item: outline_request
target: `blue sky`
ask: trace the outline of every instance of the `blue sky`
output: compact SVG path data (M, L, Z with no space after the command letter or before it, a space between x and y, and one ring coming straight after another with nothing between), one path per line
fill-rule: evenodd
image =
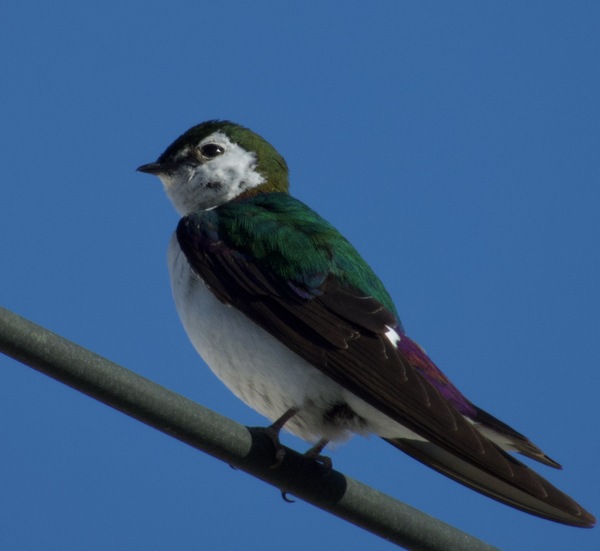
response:
M0 222L2 305L204 405L250 426L266 423L229 393L202 363L186 339L172 303L165 260L166 245L178 219L157 181L134 171L140 164L153 161L174 138L192 125L210 118L228 118L254 129L274 144L291 165L292 192L334 223L366 257L388 287L408 331L474 402L524 433L565 466L561 473L542 466L537 470L598 515L600 511L598 366L600 209L598 25L598 2L344 2L109 2L92 4L59 0L50 4L23 1L4 10L0 24L3 193ZM0 510L1 549L281 549L390 549L392 545L302 502L286 505L272 488L13 361L0 356ZM374 438L358 438L331 453L337 469L503 549L599 549L600 532L559 526L502 506L440 476ZM284 442L301 451L307 446L289 435Z

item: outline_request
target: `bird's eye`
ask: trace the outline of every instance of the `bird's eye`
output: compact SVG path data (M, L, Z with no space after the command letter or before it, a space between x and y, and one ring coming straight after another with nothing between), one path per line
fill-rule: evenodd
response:
M200 152L203 157L210 159L214 158L224 153L224 148L217 144L212 143L208 143L200 147Z

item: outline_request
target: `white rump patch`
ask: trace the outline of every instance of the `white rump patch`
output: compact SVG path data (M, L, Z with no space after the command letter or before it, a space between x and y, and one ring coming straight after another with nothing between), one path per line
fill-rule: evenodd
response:
M401 338L396 331L392 328L388 326L388 330L385 335L392 344L397 347L401 340Z

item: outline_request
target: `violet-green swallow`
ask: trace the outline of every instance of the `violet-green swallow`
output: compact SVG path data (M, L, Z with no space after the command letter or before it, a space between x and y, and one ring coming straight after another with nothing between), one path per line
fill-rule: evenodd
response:
M353 434L375 434L412 457L467 486L497 500L537 516L573 526L590 527L596 522L592 515L508 452L517 452L557 469L561 467L527 438L469 401L446 377L419 346L406 335L394 305L382 283L358 252L334 227L306 205L289 194L287 163L267 141L244 127L225 121L210 121L192 127L169 146L156 162L138 167L140 171L158 176L177 211L183 216L169 245L168 262L176 307L189 338L209 367L237 397L272 421L275 432L282 427L314 445L312 455L317 455L328 442L342 442Z

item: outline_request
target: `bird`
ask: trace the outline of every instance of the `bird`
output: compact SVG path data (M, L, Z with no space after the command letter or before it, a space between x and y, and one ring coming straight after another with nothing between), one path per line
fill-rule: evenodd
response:
M306 455L325 461L321 453L326 445L342 443L352 436L375 434L415 459L482 494L536 516L575 527L593 527L595 516L515 457L513 451L551 467L562 468L528 438L469 401L405 331L389 293L366 261L335 227L289 192L289 175L286 161L269 142L248 128L226 120L210 120L194 126L177 138L154 162L140 166L137 171L157 176L181 218L168 246L168 263L175 306L190 341L212 371L237 397L271 421L268 428L275 443L282 428L312 444Z

